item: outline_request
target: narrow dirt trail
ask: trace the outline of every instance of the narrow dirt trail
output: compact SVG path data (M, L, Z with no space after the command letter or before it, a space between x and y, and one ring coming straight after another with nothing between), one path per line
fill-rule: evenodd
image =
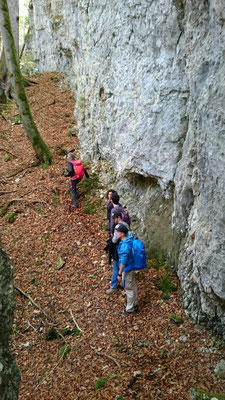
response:
M26 298L15 291L16 304L11 348L17 360L21 373L20 400L54 400L153 399L180 400L189 399L189 387L196 386L214 392L223 390L224 382L214 376L213 371L217 362L225 356L225 350L218 337L201 327L195 325L183 314L180 289L166 301L161 299L161 293L156 286L163 273L151 268L137 275L139 295L140 312L124 319L120 316L125 299L122 289L111 297L104 294L110 283L111 269L107 264L107 257L103 250L107 234L102 228L105 223L105 206L102 202L94 216L84 213L84 197L80 201L80 209L70 210L71 199L68 190L68 179L61 175L66 163L64 152L73 149L78 152L78 138L67 135L75 123L73 113L74 107L73 96L59 75L52 73L32 77L38 84L29 87L27 91L33 115L41 134L53 153L55 164L46 170L34 165L36 160L31 147L25 136L22 125L12 125L1 117L0 138L0 160L1 174L0 183L1 205L14 199L6 213L0 220L2 246L10 257L14 270L15 286L27 293L51 318L51 322ZM74 318L83 334L62 336L50 341L46 341L46 333L53 323L59 333L66 329L70 334L75 327ZM3 112L7 119L18 113L14 104ZM180 326L170 321L171 314L180 315L184 321ZM99 184L94 195L99 202L100 194L107 190ZM66 345L70 350L64 357L60 357L60 349ZM56 268L58 256L66 263L60 270ZM9 213L15 213L15 223L9 223ZM9 178L21 167L25 168ZM96 381L102 388L95 387Z

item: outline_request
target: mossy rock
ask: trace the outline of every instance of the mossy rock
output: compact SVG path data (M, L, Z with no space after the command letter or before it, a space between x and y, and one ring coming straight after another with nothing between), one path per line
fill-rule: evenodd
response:
M201 389L195 388L191 388L190 391L190 396L191 400L225 400L225 394L220 393L222 394L217 393L211 394L208 392Z

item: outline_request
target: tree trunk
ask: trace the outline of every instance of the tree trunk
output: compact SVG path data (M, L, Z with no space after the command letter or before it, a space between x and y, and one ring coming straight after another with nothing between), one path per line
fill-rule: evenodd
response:
M14 292L13 287L13 270L8 257L4 251L0 248L0 277L1 275L0 284L0 307L1 311L0 316L0 398L6 400L16 400L18 397L18 392L20 380L19 371L14 359L9 350L9 337L12 332L13 324Z
M12 28L12 31L15 43L17 55L19 55L19 1L17 0L10 0L9 5L9 11ZM1 60L2 78L4 86L5 97L12 98L13 85L12 80L9 73L4 52L3 48L1 56Z
M16 101L27 136L30 141L35 152L42 165L43 169L47 167L53 163L53 159L48 147L42 139L36 126L32 116L24 87L24 83L22 75L20 70L18 58L13 36L10 21L8 5L7 0L0 0L0 23L2 35L4 50L5 55L9 72L12 78L14 97Z

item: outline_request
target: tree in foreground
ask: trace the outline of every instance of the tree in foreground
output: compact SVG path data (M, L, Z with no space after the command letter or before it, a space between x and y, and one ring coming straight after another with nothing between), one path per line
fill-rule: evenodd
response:
M8 256L2 249L0 244L0 277L1 275L0 284L0 311L1 309L0 318L0 398L6 400L16 400L18 397L18 393L20 381L20 376L18 368L14 359L9 349L9 337L12 332L13 324L14 292L13 283L13 270Z
M46 168L53 163L53 158L47 146L41 137L32 116L26 94L24 87L24 81L20 69L19 62L16 49L10 21L9 10L7 0L0 0L0 24L2 36L4 51L6 59L9 72L12 79L13 90L13 94L19 110L23 124L25 130L35 152L42 165L43 168Z

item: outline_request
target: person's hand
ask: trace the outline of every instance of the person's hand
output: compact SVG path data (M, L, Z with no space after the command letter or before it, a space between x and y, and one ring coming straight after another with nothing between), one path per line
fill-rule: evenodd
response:
M118 274L117 279L119 282L122 281L122 276L119 276Z

